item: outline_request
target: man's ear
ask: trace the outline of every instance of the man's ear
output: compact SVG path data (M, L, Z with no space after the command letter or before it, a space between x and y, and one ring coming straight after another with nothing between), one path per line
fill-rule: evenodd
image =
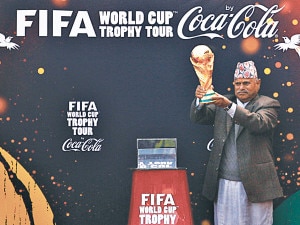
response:
M258 86L258 91L260 89L261 83L261 79L257 79L256 82L256 83Z

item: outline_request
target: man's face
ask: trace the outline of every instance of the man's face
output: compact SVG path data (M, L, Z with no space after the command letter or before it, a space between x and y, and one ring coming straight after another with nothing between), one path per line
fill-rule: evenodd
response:
M235 92L235 96L242 102L247 102L254 98L257 94L260 88L261 81L260 79L252 78L248 79L242 78L237 78L239 79L235 79L233 83Z

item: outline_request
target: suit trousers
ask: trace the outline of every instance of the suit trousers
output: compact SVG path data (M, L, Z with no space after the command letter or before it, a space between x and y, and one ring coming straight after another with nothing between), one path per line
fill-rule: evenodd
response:
M273 201L269 201L258 203L253 203L248 200L243 184L239 181L232 181L223 179L219 179L219 188L218 195L217 199L214 204L214 215L215 225L273 225Z

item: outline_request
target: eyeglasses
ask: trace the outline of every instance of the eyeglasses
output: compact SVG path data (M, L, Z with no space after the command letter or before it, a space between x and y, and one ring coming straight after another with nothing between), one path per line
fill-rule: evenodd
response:
M233 85L238 87L242 85L244 86L248 86L252 83L249 81L245 81L243 82L233 82Z

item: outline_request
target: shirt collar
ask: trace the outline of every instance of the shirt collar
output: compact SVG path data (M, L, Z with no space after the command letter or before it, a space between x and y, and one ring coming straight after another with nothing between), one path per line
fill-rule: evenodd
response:
M241 107L245 108L246 106L249 102L249 101L245 103L241 102L238 98L237 101L237 105L241 106Z

